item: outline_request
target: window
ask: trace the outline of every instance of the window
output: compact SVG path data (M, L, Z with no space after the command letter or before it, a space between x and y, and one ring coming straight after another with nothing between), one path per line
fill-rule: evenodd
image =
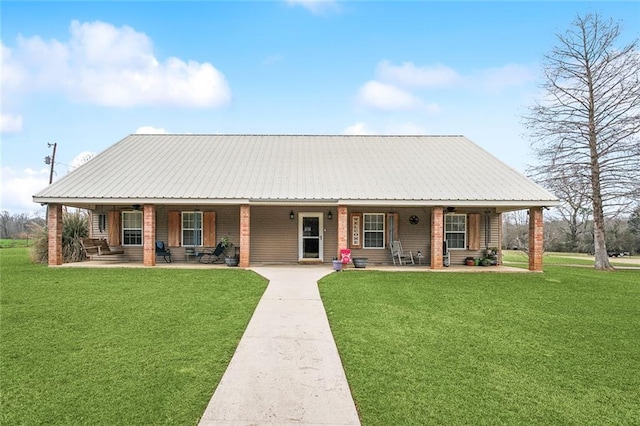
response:
M182 246L202 246L202 212L182 212Z
M143 215L141 211L126 211L122 213L122 237L123 245L128 246L142 246Z
M364 248L384 248L384 237L385 229L384 224L385 214L371 214L365 213L363 216L364 227L363 232L363 236Z
M98 216L98 228L100 233L102 233L106 230L107 224L107 217L105 213L99 213Z
M447 214L445 217L445 240L447 241L449 249L466 249L466 215L462 214Z

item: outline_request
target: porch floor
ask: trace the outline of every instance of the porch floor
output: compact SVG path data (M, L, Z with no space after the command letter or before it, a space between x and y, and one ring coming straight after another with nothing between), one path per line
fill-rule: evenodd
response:
M369 270L384 271L421 272L455 272L478 273L524 273L531 272L526 269L503 265L483 267L479 266L453 265L436 270L431 270L429 265L408 265L400 266L398 265L370 264L365 268L355 268L351 265L342 271L365 271ZM61 264L59 267L83 268L145 268L141 261L106 260L89 260L87 261ZM168 263L161 261L151 268L188 269L208 269L229 268L223 263L209 264L205 264L197 262L187 262L183 261ZM318 265L292 264L252 263L248 270L254 267L271 266L299 268L325 266L329 271L333 268L330 263Z

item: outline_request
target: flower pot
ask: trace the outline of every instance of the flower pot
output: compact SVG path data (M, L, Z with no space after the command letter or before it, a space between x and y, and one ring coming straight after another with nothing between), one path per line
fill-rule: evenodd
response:
M233 267L238 266L239 262L239 258L234 256L232 257L225 257L225 262L227 266Z
M475 260L471 259L465 261L467 266L474 266L476 265Z
M355 268L364 268L366 267L368 262L368 258L353 258L352 261L354 265Z
M334 260L332 261L333 267L333 269L338 272L342 270L342 262L339 260Z

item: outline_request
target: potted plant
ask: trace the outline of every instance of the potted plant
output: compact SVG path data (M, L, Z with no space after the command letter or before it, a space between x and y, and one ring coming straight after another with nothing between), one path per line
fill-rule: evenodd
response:
M366 267L368 262L368 258L360 257L356 257L352 258L352 260L353 263L355 268L364 268Z
M465 264L468 266L473 266L475 265L475 261L473 257L470 256L465 258Z
M239 262L239 258L235 249L231 255L228 250L234 245L232 244L227 236L224 237L222 237L220 242L225 248L225 264L228 266L238 266Z
M332 262L333 266L333 269L338 272L340 272L342 269L342 261L337 259L338 258L333 258Z

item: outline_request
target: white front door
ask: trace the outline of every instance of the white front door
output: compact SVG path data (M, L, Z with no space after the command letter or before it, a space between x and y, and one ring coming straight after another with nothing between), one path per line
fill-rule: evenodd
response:
M323 213L303 213L305 212L299 214L299 260L316 260L323 261Z

